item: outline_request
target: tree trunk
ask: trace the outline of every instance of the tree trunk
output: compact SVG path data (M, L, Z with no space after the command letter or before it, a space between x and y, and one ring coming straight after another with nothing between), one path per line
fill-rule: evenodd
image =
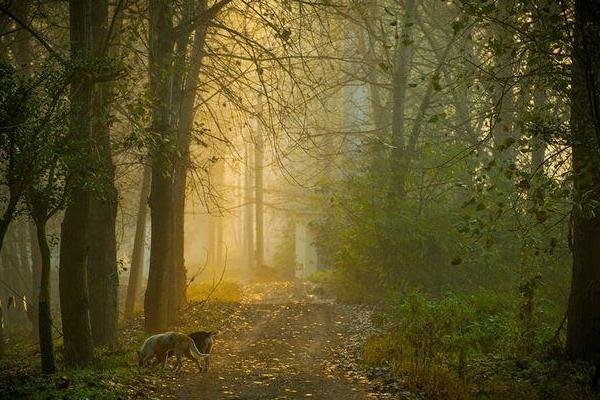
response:
M30 219L29 224L29 233L30 249L32 276L32 295L30 300L30 304L35 305L39 303L39 295L41 279L42 259L40 249L37 238L37 229L34 222ZM37 341L39 340L39 309L31 307L30 316L32 327L32 340Z
M494 112L494 117L492 122L494 146L495 153L498 158L510 162L515 158L515 145L509 145L509 140L517 140L513 137L515 126L514 122L515 118L513 86L515 60L512 52L514 48L514 41L511 30L513 19L512 15L513 11L514 0L499 0L497 4L497 19L499 23L495 24L496 28L492 33L497 40L498 49L494 57L495 68L494 81L492 89L492 97Z
M27 219L24 218L19 220L17 227L17 236L19 252L20 265L21 267L19 277L21 281L21 286L23 289L22 294L29 298L31 297L32 289L32 278L31 273L29 251L28 245L29 241L29 237Z
M19 217L14 227L14 247L15 269L13 272L13 289L17 291L15 306L14 310L15 314L16 327L19 332L30 329L30 318L28 310L25 305L25 301L31 298L32 287L31 283L32 279L30 267L30 260L28 254L28 236L26 219Z
M127 291L125 310L125 318L129 319L133 317L135 310L136 302L142 280L144 261L146 234L146 224L147 218L148 198L150 193L151 181L151 168L145 165L144 169L142 185L140 193L138 210L135 235Z
M376 138L373 144L371 152L372 167L373 171L382 171L383 166L385 146L383 144L385 141L385 135L389 125L389 111L384 105L380 89L381 84L378 70L376 66L378 62L376 51L377 35L373 31L376 25L374 22L381 18L374 2L369 2L365 10L365 14L356 16L363 19L362 24L351 24L357 39L357 49L366 63L365 72L365 80L368 84L368 88L370 108L370 120L373 127Z
M153 166L150 200L151 216L151 248L149 274L144 303L145 317L145 330L150 333L164 331L167 326L167 317L168 285L169 273L173 272L172 247L173 218L172 205L172 182L170 174L166 176L167 171L162 171L159 164Z
M187 182L187 175L190 159L190 146L194 124L195 109L194 109L201 65L205 54L204 45L208 26L207 22L197 27L194 32L194 38L190 53L189 60L180 93L177 97L179 101L178 129L177 146L178 150L174 163L174 174L173 207L174 212L173 225L173 256L174 268L169 287L169 315L172 323L178 316L178 311L186 301L186 272L184 256L185 201ZM206 0L199 0L196 13L204 13L207 7Z
M264 206L263 202L264 192L263 182L264 156L264 133L261 119L262 107L261 100L259 97L257 109L259 115L257 119L257 128L254 149L254 156L255 166L254 170L255 176L255 203L256 235L256 256L255 261L257 269L264 267Z
M531 163L531 174L539 174L541 177L544 173L544 169L543 166L545 158L546 144L543 139L536 136L532 139L533 147ZM538 82L534 91L534 106L536 110L543 111L547 100L545 91L540 82Z
M90 194L89 221L91 228L88 237L88 281L92 337L95 345L103 345L116 346L118 342L118 277L115 230L118 196L114 183L115 169L112 159L112 152L110 140L110 106L112 99L112 81L95 84L91 105L92 127L92 153L95 164L99 166L99 181L98 189ZM97 62L106 61L105 49L108 27L108 0L95 0L91 13L92 51Z
M252 168L253 161L252 152L252 148L249 144L245 144L245 166L244 189L244 213L245 217L244 222L244 239L247 263L249 269L253 269L254 265L254 201L253 196L254 190Z
M6 207L0 220L0 250L3 248L4 240L11 222L13 220L22 192L15 194L12 189L9 188L9 198Z
M50 282L51 256L46 234L46 225L47 221L42 218L35 221L36 229L36 236L39 247L39 251L41 258L41 271L39 287L38 306L39 330L39 340L41 359L42 372L45 374L50 374L55 372L55 362L52 329L52 320L50 308Z
M405 3L405 12L404 19L402 24L403 28L401 34L396 43L395 67L392 78L392 103L391 174L392 172L391 190L392 194L401 197L406 193L405 181L406 183L405 175L407 174L405 162L405 118L408 81L414 45L413 40L413 27L416 21L415 17L417 10L417 0L407 0Z
M175 139L172 133L172 75L170 71L174 44L172 38L173 20L173 5L168 0L150 0L149 5L150 27L150 89L154 99L151 129L158 139L151 151L152 175L150 199L151 217L151 249L149 275L144 304L145 316L145 328L148 333L166 331L168 319L168 291L170 275L173 270L173 234L174 230L173 215L173 150L171 145Z
M600 208L596 203L600 198L600 123L598 106L600 99L595 89L600 83L600 12L593 1L575 0L575 11L574 45L572 59L571 100L572 158L576 207L573 211L572 235L573 239L573 268L570 298L568 312L567 339L567 349L569 356L575 359L597 360L600 356Z
M59 281L59 288L64 344L64 361L67 366L76 366L86 364L92 359L93 351L90 325L86 266L87 260L87 243L89 208L89 194L84 185L81 167L81 163L75 163L71 168L68 184L67 195L70 201L65 210L61 231ZM89 153L89 142L91 134L90 108L93 85L86 76L85 72L80 70L75 72L71 82L71 132L72 144L82 145L74 150L86 160ZM71 0L69 4L70 20L71 53L74 60L86 60L89 56L89 31L90 25L89 14L92 4L90 0Z
M0 299L0 359L4 357L5 353L5 346L6 348L4 336L5 338L4 331L4 314L3 310L4 308L4 304Z

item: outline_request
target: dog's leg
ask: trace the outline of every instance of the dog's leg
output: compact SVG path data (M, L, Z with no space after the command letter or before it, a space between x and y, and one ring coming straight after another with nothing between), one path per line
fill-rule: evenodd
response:
M173 367L172 371L176 372L178 369L180 362L180 358L178 354L176 354L176 361Z
M198 360L194 358L192 358L196 365L200 373L204 372L203 371L203 369Z
M192 354L191 350L188 349L184 354L186 355L184 356L191 360L195 363L200 373L204 372L203 371L203 369L198 360Z
M204 368L205 372L208 372L209 368L210 361L208 360L210 360L210 356L206 356L208 357L205 357L204 364Z
M183 363L182 356L183 354L178 352L176 355L177 361L177 366L176 370L178 371L182 369Z

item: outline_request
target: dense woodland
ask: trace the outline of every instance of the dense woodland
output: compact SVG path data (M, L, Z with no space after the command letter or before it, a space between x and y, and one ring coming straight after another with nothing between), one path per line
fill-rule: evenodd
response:
M407 391L425 399L594 399L600 371L600 166L600 2L593 0L0 0L0 387L0 398L89 398L88 385L101 374L112 374L136 386L131 374L121 377L142 337L183 326L195 304L210 315L219 286L241 288L250 282L305 279L334 295L337 302L371 306L373 331L360 345L361 368L384 368ZM316 254L316 272L304 273L299 245L301 231L310 236L303 244ZM97 398L135 397L95 386ZM69 390L56 381L59 374L69 374ZM193 294L200 286L207 288L200 299Z

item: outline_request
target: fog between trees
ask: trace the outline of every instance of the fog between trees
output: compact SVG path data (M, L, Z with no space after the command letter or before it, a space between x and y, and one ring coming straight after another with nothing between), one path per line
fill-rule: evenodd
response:
M0 353L9 353L16 340L39 343L42 373L51 374L59 368L85 367L97 361L97 348L119 349L123 326L142 315L144 333L164 332L188 317L190 288L200 282L209 283L309 279L343 302L370 304L381 314L382 332L364 344L365 364L391 366L397 376L413 376L416 387L434 387L425 377L450 376L449 383L434 391L443 398L469 398L485 387L499 397L532 392L531 398L565 398L535 380L540 376L572 388L573 398L586 398L600 354L600 268L600 94L600 4L595 1L282 0L72 0L67 2L2 0L0 4L0 297L4 329L0 331ZM503 390L501 382L515 381L521 361L544 367L530 369L522 387ZM57 342L62 352L58 366L55 355Z

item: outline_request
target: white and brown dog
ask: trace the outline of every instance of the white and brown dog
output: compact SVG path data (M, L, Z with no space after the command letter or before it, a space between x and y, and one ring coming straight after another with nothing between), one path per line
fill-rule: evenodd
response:
M196 346L193 339L189 336L182 333L174 332L167 332L161 334L153 335L146 340L138 353L138 362L139 366L145 366L154 358L156 363L162 363L163 367L166 365L166 360L171 353L175 355L176 359L176 363L174 367L174 371L179 371L182 366L182 357L184 356L194 361L200 372L204 371L198 360L203 359L206 366L208 365L208 354L201 353Z

